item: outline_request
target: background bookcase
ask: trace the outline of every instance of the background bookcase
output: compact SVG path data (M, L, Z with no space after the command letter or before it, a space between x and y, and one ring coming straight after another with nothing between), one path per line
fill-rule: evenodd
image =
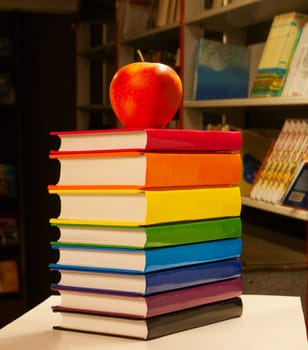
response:
M307 118L308 107L307 98L286 98L282 97L203 100L192 100L196 43L200 37L218 38L230 43L247 46L266 41L274 15L292 11L308 13L308 4L300 0L284 0L280 1L260 0L239 0L229 1L227 5L223 5L213 8L210 1L196 0L180 0L181 16L177 22L160 27L150 27L134 35L124 35L121 31L125 1L117 0L117 24L119 33L117 41L118 53L118 67L135 60L135 50L138 48L142 50L172 47L179 48L177 69L183 81L184 97L179 113L179 120L177 127L189 129L201 129L208 123L226 123L239 128L251 129L260 128L280 130L286 118ZM244 288L246 292L293 294L302 295L305 305L306 281L306 233L308 212L279 205L272 205L242 197L243 209L242 213L244 237L243 261L244 265Z
M77 129L104 129L116 127L116 119L110 105L108 91L108 87L117 67L115 44L115 22L113 16L112 19L102 21L100 19L88 21L83 20L77 24L76 34L77 44Z
M1 43L0 56L0 120L0 191L0 302L5 303L13 310L18 310L23 298L22 250L23 228L23 224L24 214L22 204L23 191L21 185L22 163L21 145L20 104L19 88L20 84L20 63L19 59L20 39L18 15L11 13L0 13L0 39ZM1 308L2 312L6 313L6 310Z
M48 158L48 153L52 143L49 136L49 131L58 129L67 130L75 128L75 33L72 27L77 17L68 9L60 8L56 14L38 6L37 12L3 8L0 2L0 37L9 36L12 42L12 50L10 54L0 54L0 72L12 71L14 96L10 102L0 103L0 163L13 165L16 169L16 197L0 196L0 218L16 217L16 239L0 239L0 261L13 260L17 262L19 288L15 292L7 291L0 292L0 327L18 316L44 299L50 294L51 277L48 266L52 258L49 244L51 232L48 220L51 214L57 212L57 203L52 202L47 191L47 185L56 179L57 175ZM4 280L11 278L9 270Z

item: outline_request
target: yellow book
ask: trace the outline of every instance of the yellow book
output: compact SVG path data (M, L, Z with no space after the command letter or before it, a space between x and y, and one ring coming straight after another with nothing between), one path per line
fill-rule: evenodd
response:
M61 189L54 188L49 190L50 193L58 195L61 203L61 208L59 217L64 223L87 224L95 224L122 225L132 226L149 225L167 222L188 221L224 217L232 217L240 215L241 207L241 200L240 191L238 186L229 186L227 187L189 188L177 190L173 189L163 190L135 190L131 189L123 190L100 189L95 190Z
M273 57L273 53L275 50L275 46L277 38L281 29L281 24L283 23L284 19L284 15L278 15L274 17L268 36L266 40L262 55L259 64L258 69L263 69L272 66L272 62L271 61Z

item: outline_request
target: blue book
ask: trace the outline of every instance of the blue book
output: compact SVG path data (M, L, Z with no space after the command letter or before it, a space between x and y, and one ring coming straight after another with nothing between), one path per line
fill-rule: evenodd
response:
M240 238L228 239L176 246L148 249L111 248L105 247L97 247L81 245L82 246L74 245L70 246L59 243L52 243L52 249L58 249L59 253L58 265L101 268L111 271L122 271L143 273L162 270L181 266L198 264L207 262L239 257L242 249L242 242Z
M299 167L294 175L294 177L287 190L284 197L282 199L282 204L287 206L296 207L302 209L308 209L308 160L304 160Z
M197 100L210 99L247 98L248 94L249 71L250 53L247 47L228 44L218 41L202 38L199 39L196 51L194 79L193 98Z
M240 277L242 272L242 268L241 261L237 258L186 266L143 274L129 273L117 272L119 273L113 273L100 268L93 268L69 266L63 266L56 264L51 264L49 268L60 271L60 279L57 284L52 284L51 287L58 289L67 289L79 291L94 291L98 292L109 291L128 294L147 295L194 286L201 284L210 283L233 278Z

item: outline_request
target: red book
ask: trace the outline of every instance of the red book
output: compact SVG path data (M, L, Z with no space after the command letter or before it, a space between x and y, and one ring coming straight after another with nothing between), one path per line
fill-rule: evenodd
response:
M241 149L242 140L241 133L237 131L194 130L182 129L134 129L122 128L124 129L92 130L51 132L51 136L58 136L60 140L60 145L57 152L91 152L136 150L157 151L216 151L237 152Z

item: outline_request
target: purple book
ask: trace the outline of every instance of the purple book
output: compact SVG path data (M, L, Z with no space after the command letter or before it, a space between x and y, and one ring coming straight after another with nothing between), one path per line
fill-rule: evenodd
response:
M165 314L198 306L238 297L242 294L242 283L240 277L232 279L186 288L145 296L141 296L121 293L103 292L92 292L78 291L68 288L52 289L59 292L62 300L61 304L53 307L53 311L71 311L98 314L137 318L147 318Z

